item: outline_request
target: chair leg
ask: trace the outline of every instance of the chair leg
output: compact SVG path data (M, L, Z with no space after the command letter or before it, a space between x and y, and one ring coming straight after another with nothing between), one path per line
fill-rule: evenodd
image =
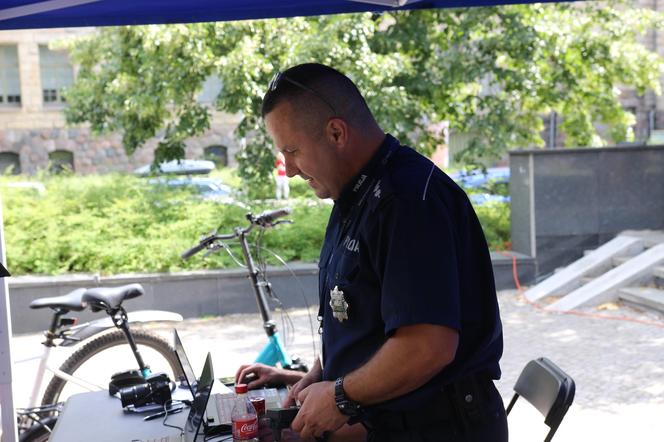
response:
M510 415L509 414L512 408L519 396L519 394L517 393L515 393L510 402L506 410L506 415Z
M556 425L555 427L551 427L551 428L544 441L545 442L550 442L552 439L557 430L558 426Z

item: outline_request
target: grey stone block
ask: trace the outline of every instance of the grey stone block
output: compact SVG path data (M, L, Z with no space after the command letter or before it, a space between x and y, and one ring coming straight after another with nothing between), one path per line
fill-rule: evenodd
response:
M664 148L660 146L633 146L608 148L576 149L525 150L510 152L511 176L510 189L512 209L511 227L513 250L536 256L539 276L550 273L557 267L563 266L582 256L584 248L596 248L614 237L623 230L664 229Z

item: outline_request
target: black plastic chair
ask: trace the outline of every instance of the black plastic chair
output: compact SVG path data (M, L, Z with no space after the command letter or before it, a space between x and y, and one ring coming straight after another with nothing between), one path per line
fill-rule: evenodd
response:
M521 396L534 406L545 418L545 424L551 428L544 441L549 442L553 437L574 399L575 391L575 383L572 378L547 358L541 357L529 362L522 371L514 387L515 394L509 404L506 411L508 415L517 399Z

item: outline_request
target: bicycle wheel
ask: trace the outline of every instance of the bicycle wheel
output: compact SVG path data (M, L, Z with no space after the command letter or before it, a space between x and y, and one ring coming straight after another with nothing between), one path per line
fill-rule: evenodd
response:
M51 432L55 425L57 421L57 417L48 417L41 420L41 424L36 423L29 428L24 432L19 435L19 442L46 442L50 438Z
M137 364L129 345L124 334L120 329L98 336L73 353L59 368L64 372L85 380L95 379L95 384L107 386L112 375L120 371L137 368ZM134 329L132 334L144 360L151 368L153 372L163 371L167 373L171 379L176 380L181 377L181 370L176 356L173 349L167 341L154 333L141 329ZM43 405L56 403L64 400L69 396L77 391L73 390L64 396L63 391L66 387L71 390L76 386L69 387L72 383L58 377L54 376L46 388L42 401ZM104 351L104 357L93 358Z

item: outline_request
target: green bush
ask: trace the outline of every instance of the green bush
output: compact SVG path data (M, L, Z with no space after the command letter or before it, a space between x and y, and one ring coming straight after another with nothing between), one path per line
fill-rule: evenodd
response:
M233 205L227 205L201 200L187 191L148 185L145 180L125 175L45 177L46 192L42 194L24 189L2 187L8 265L13 274L59 274L73 272L112 274L128 272L159 272L236 266L226 253L217 253L204 259L202 253L187 261L181 259L180 254L197 242L199 237L220 226L220 231L230 231L235 226L244 225L246 209ZM330 206L323 203L311 204L303 201L296 201L292 217L294 225L284 225L265 235L265 245L288 260L314 261L318 255ZM269 202L250 207L255 213L273 207Z
M491 250L511 250L510 221L510 203L492 202L479 206L475 206L475 209L485 234L486 239Z
M2 194L8 266L14 275L29 274L95 273L110 274L133 272L161 272L236 267L234 260L223 251L204 257L201 252L186 262L179 255L198 242L199 237L217 228L222 232L230 232L234 226L246 225L245 214L249 209L254 213L283 206L284 202L270 200L248 203L250 209L201 200L186 190L150 185L146 180L127 175L63 176L40 177L46 186L46 192L22 188L10 188L3 185L17 177L0 177L0 190ZM291 188L292 225L282 225L264 234L262 246L276 253L288 261L315 262L318 257L331 207L328 203L317 200L304 180L293 180ZM509 249L509 204L493 203L476 208L490 247L494 249ZM230 184L239 182L232 171L215 172ZM231 247L237 258L241 256L239 247Z

